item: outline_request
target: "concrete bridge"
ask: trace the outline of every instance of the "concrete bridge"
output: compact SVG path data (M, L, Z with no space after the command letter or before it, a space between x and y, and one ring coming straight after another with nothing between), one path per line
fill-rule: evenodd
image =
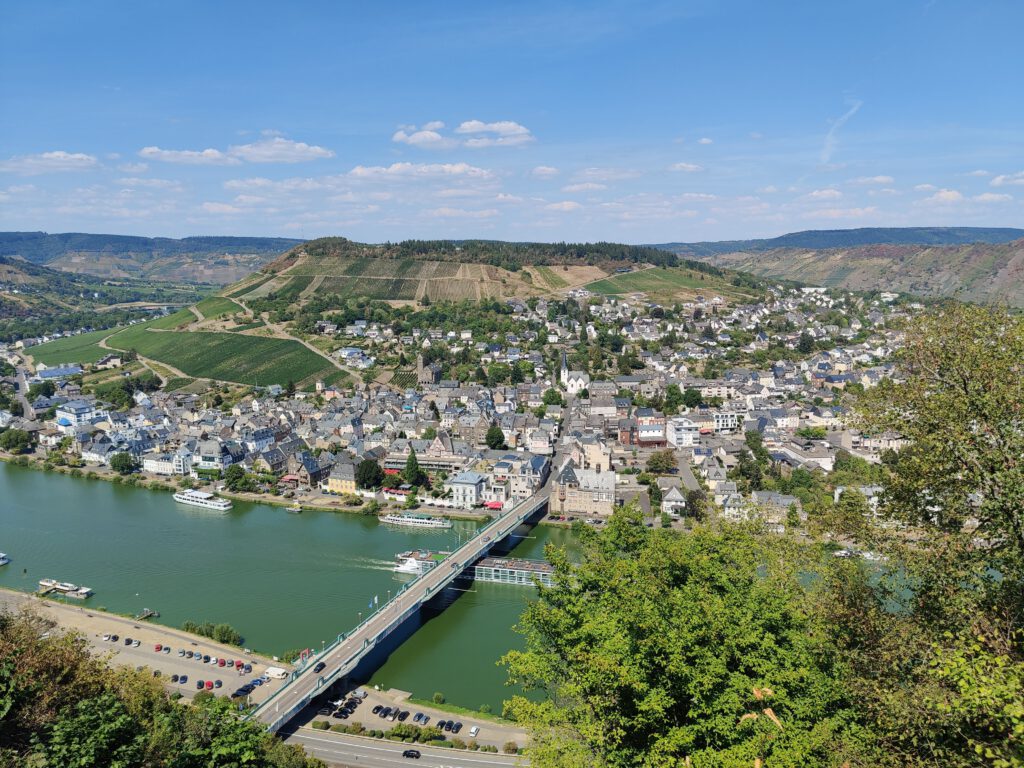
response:
M547 504L549 490L545 488L499 516L476 533L474 537L433 568L404 585L395 596L351 631L343 633L320 653L310 658L303 668L294 671L286 684L247 717L265 723L268 729L275 732L284 726L318 695L334 682L352 673L364 658L426 603L442 591L469 566ZM319 674L312 670L320 661L327 665Z

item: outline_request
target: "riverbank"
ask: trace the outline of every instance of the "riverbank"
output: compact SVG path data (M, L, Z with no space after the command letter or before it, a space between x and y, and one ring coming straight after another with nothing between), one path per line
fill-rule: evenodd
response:
M165 476L138 471L128 475L122 475L106 466L71 467L67 465L49 464L37 451L30 454L15 455L0 450L0 461L39 471L54 472L76 478L106 481L121 485L157 491L176 492L182 488ZM345 504L341 498L318 490L312 490L297 496L283 496L251 492L217 490L218 495L232 500L277 507L292 507L297 501L302 510L350 514L367 517L376 517L363 512L363 505L354 507ZM485 523L492 519L491 513L468 510L448 511L416 508L419 512L440 515L451 520L481 523ZM403 505L385 503L380 506L379 514L408 511ZM197 483L196 488L216 487L217 482Z

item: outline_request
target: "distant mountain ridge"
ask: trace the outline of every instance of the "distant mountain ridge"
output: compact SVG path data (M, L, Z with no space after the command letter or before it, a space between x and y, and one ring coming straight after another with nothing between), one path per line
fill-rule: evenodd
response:
M974 243L1000 244L1024 238L1024 229L1012 228L956 227L907 227L903 228L863 228L832 230L811 230L789 233L773 238L727 241L713 241L688 243L678 242L658 244L652 246L684 256L706 257L724 253L765 251L782 248L822 249L843 248L871 245L964 245Z
M90 274L105 278L135 278L168 281L223 284L235 281L304 241L286 238L200 236L179 239L84 233L0 232L0 256L18 257L29 262L67 271Z

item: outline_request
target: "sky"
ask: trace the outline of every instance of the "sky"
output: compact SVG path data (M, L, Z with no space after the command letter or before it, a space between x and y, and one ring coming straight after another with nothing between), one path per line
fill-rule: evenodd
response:
M0 8L0 229L95 232L157 236L215 235L342 236L371 243L421 237L648 243L769 237L791 231L872 226L1023 226L1024 217L1024 4L1016 0L926 0L815 2L744 0L476 2L134 2L8 0Z

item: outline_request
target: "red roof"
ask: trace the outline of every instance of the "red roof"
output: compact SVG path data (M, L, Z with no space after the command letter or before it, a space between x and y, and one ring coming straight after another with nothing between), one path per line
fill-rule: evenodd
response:
M485 503L485 506L490 509L499 509L502 507L502 503L498 501L490 501Z
M384 472L387 475L398 475L402 472L398 469L385 469Z

